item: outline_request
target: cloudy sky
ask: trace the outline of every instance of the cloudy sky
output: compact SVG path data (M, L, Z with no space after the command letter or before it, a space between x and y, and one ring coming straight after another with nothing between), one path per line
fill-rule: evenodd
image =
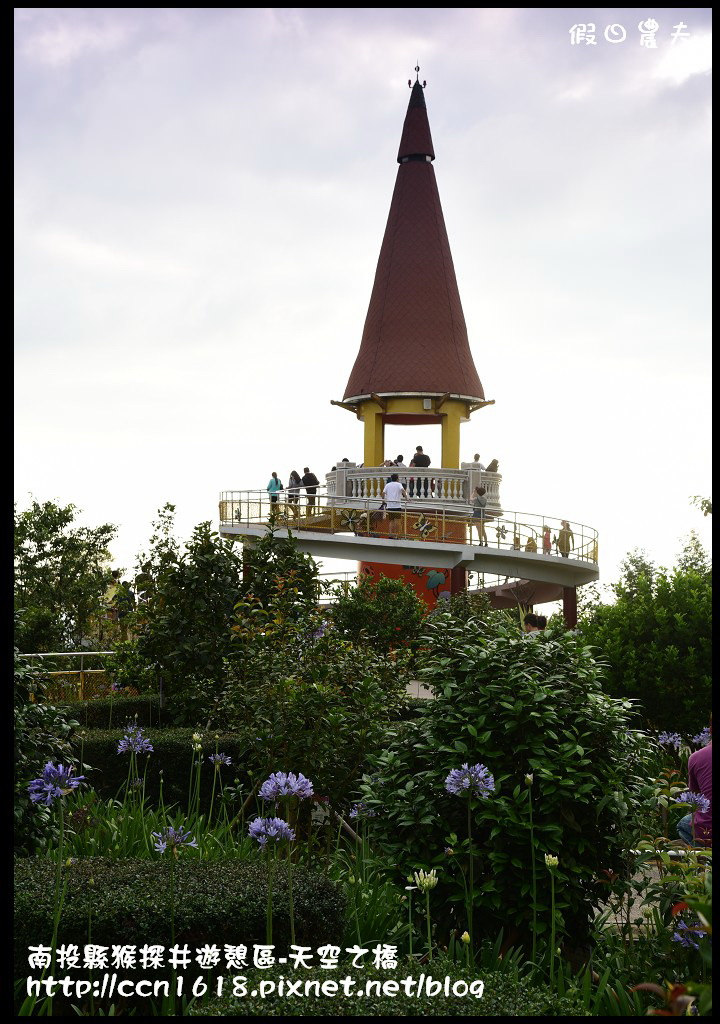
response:
M463 452L500 460L504 508L570 518L599 529L602 578L611 582L626 551L639 546L668 566L692 527L709 542L709 524L688 498L710 494L709 214L710 190L710 8L449 9L17 8L16 13L16 499L76 503L86 523L117 522L116 563L130 569L160 505L174 502L179 536L216 515L219 490L264 487L270 474L310 465L320 477L343 455L362 462L362 424L329 401L341 398L359 345L397 168L396 156L414 65L420 63L436 154L435 169L474 358L487 397L497 400L463 427ZM440 429L388 429L388 456L420 444L439 457ZM655 47L640 46L639 23L656 21ZM595 43L571 42L571 28L595 25Z

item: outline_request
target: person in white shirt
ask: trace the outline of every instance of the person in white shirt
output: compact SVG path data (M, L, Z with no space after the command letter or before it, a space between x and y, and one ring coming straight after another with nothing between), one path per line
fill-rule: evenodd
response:
M486 471L486 466L480 462L480 455L476 453L474 456L474 467L482 471Z
M397 525L399 521L402 509L402 501L406 501L408 496L406 490L400 482L397 473L393 473L383 490L382 495L387 511L387 517L389 521L389 537L397 537Z

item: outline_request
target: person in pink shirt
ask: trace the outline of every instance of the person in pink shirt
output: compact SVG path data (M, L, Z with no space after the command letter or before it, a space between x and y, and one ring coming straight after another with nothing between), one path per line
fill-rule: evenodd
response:
M712 847L712 738L707 745L691 754L688 763L688 784L689 796L699 796L704 799L699 807L679 821L677 827L678 835L688 843L697 847Z

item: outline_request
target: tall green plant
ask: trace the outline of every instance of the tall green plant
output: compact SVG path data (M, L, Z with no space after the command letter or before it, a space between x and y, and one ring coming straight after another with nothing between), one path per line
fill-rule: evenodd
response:
M601 686L602 672L586 645L570 633L549 633L530 643L514 629L492 629L471 620L461 626L438 615L429 623L423 640L426 665L422 674L436 695L412 722L403 725L374 759L363 787L363 802L383 810L375 822L375 839L403 872L420 865L441 867L452 887L444 928L458 919L451 905L466 898L450 851L445 851L447 833L459 835L467 828L461 803L446 796L443 782L458 760L483 763L494 776L496 789L493 799L481 801L473 808L473 841L481 852L475 883L476 928L497 932L499 925L512 926L512 934L528 942L535 912L539 934L547 933L550 923L550 878L536 879L536 900L532 899L532 864L543 851L562 850L562 884L556 903L559 927L580 943L602 893L598 877L603 869L619 865L625 840L618 823L632 815L635 795L643 783L644 737L629 730L629 704L606 697ZM533 775L533 815L531 828L525 776Z
M629 556L621 579L613 588L615 599L614 604L596 604L580 621L582 636L608 665L605 689L611 696L635 699L646 724L658 730L697 732L707 721L710 707L712 671L711 631L712 627L712 574L692 544L673 571L658 569L638 557Z
M391 648L404 647L416 640L427 609L412 587L402 581L382 576L377 581L361 578L359 583L346 594L340 591L332 608L332 620L338 630L355 644L365 643L386 654Z
M16 505L14 527L15 609L25 613L16 624L16 643L22 652L44 652L78 649L86 639L93 643L101 642L103 627L102 599L111 578L109 546L118 529L110 523L95 527L80 526L75 522L80 511L72 504L62 507L50 501L42 503L33 500L25 510L19 512Z

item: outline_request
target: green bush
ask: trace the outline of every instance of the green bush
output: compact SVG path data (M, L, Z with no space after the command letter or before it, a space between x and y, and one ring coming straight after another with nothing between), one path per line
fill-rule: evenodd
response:
M156 541L152 558L145 564L149 599L140 605L131 620L137 639L116 653L110 665L119 678L157 687L159 678L163 679L166 693L172 698L182 694L185 680L196 676L220 682L224 675L224 660L231 651L233 608L241 593L242 577L242 558L237 545L218 536L207 522L198 525L182 551L170 546L165 536ZM169 510L164 528L170 529L172 506ZM144 666L152 666L152 674L141 671Z
M252 752L247 763L259 776L277 770L301 772L313 781L316 793L329 797L335 805L347 803L360 782L369 755L383 743L384 729L396 716L396 710L401 704L407 675L400 653L397 663L367 648L354 648L332 630L315 639L308 639L306 622L296 625L284 622L285 639L259 634L246 640L246 657L229 665L229 679L213 712L213 722L223 722L245 736Z
M156 806L161 794L166 805L178 803L182 807L187 805L190 772L193 756L192 741L193 729L163 728L145 730L144 735L152 742L153 754L138 756L138 765L146 780L145 794L149 803ZM82 736L77 731L74 736L75 752L79 756L81 744L84 770L88 783L104 798L114 797L127 780L129 761L129 754L117 754L118 744L125 732L121 727L111 730L91 729ZM221 733L215 741L215 734L202 740L204 769L201 775L201 809L209 806L212 784L213 769L206 757L218 750L232 758L232 765L223 770L222 780L226 784L236 777L246 760L247 743L237 734ZM241 774L246 778L244 769Z
M27 853L33 849L37 840L47 834L48 828L54 833L55 825L49 808L31 803L27 789L29 782L41 775L45 764L50 761L74 764L71 736L78 725L70 709L58 707L46 702L43 672L15 649L13 706L14 728L14 843L17 851Z
M92 913L92 942L110 946L118 943L171 945L170 856L153 861L129 859L85 858L64 867L63 874L67 889L58 931L59 943L87 944L89 917ZM264 944L266 932L267 874L265 864L231 860L207 862L182 860L182 855L175 865L175 941L193 946L236 944ZM27 974L27 946L49 943L53 928L55 864L45 858L25 858L15 861L15 897L16 975ZM343 932L346 901L341 889L324 876L297 865L293 869L293 901L297 943L314 947L334 940ZM290 929L287 878L284 866L279 864L273 888L273 940L278 950L289 947Z
M324 982L351 977L357 984L348 996L338 984L337 994L315 996L311 988L309 996L289 997L276 992L263 998L250 995L261 981L279 981L279 970L270 970L243 972L247 980L247 996L240 998L231 996L197 1002L189 1011L190 1016L339 1016L383 1017L388 1016L451 1016L459 1018L479 1016L582 1016L586 1014L579 999L559 996L546 987L531 985L527 980L495 973L482 977L485 984L482 996L452 994L452 982L463 981L468 984L479 979L479 974L445 960L420 965L399 963L395 970L379 971L373 968L357 969L344 965L336 970L284 971L285 979ZM356 991L368 981L397 982L410 977L418 978L421 973L443 983L446 976L451 979L449 997L441 990L435 997L424 994L420 997L407 994L400 984L396 994L372 994L359 999ZM226 983L231 988L233 983L228 979Z
M385 653L392 649L410 644L417 638L427 607L410 585L401 581L382 576L376 581L362 577L358 584L347 593L339 592L336 601L330 609L332 620L338 630L355 644L367 643L380 652Z
M679 568L670 574L664 571L652 572L648 566L644 571L635 572L613 588L616 596L615 604L594 606L580 621L582 636L609 665L605 690L614 696L634 699L647 724L654 729L676 731L692 735L707 724L711 705L712 669L712 575L696 567Z
M146 694L134 696L120 694L84 701L58 705L64 712L72 714L84 729L110 729L124 726L127 722L137 720L137 724L144 727L153 726L158 727L162 725L164 717L160 708L160 699L158 695Z
M428 621L424 671L419 673L437 694L414 720L404 723L373 761L373 771L363 787L362 800L379 811L370 821L371 838L405 875L417 867L438 867L442 881L432 895L443 929L455 918L465 928L463 873L467 874L467 800L444 790L448 773L466 763L483 763L495 777L496 793L473 804L472 813L476 879L475 908L476 934L495 934L501 925L512 926L513 941L525 941L532 922L531 895L532 862L527 794L532 793L534 816L534 857L538 875L537 908L539 929L548 928L550 881L543 859L544 852L558 855L557 902L566 933L579 943L586 937L594 906L603 898L603 869L618 869L634 825L633 797L643 784L646 737L628 731L628 705L602 694L601 671L588 648L571 633L550 633L531 641L512 629L497 628L495 633L472 619L460 625L445 614ZM531 788L525 784L526 773L534 776Z

